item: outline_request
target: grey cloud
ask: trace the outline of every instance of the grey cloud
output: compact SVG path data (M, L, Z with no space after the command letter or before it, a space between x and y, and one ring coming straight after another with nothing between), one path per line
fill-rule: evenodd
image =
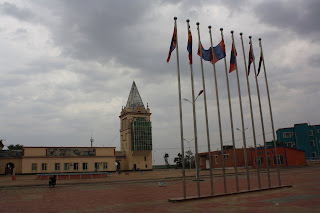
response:
M29 10L25 8L20 8L16 6L17 5L10 3L6 2L0 5L0 9L1 13L6 15L11 16L15 18L23 21L30 20L34 18L34 14Z
M320 26L318 22L320 18L319 9L320 11L320 2L317 0L304 1L298 0L292 1L267 1L257 5L255 9L254 8L255 13L262 23L265 23L271 26L275 26L281 29L285 30L289 30L302 36L306 36L319 37Z

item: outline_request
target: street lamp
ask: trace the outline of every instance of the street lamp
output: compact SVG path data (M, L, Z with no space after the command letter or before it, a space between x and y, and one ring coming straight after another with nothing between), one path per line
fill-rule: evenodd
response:
M243 131L238 128L235 129L241 132ZM249 128L245 128L244 131L248 129Z
M197 96L193 102L192 102L185 98L183 100L188 102L192 104L196 101L198 97L202 94L204 90L200 90Z
M195 139L187 140L184 138L184 140L188 142L189 146L189 153L190 151L189 155L191 153L190 144L191 141ZM189 164L190 168L191 171L191 156L189 156L190 160Z

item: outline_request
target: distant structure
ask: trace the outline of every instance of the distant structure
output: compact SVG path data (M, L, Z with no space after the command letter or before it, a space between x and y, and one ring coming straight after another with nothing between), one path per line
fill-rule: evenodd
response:
M320 160L319 156L320 130L320 125L310 125L306 123L302 123L300 124L295 124L294 127L284 128L279 129L276 131L277 135L277 139L279 143L283 143L285 146L305 151L305 156L307 161L310 160Z
M121 108L120 119L120 139L121 151L117 151L116 154L117 158L116 159L119 169L124 170L152 170L152 127L150 119L151 113L148 104L146 109L145 107L138 90L136 85L134 81L133 82L127 102L126 106Z
M90 143L91 141L91 147L93 147L94 138L93 140L92 135L91 133Z

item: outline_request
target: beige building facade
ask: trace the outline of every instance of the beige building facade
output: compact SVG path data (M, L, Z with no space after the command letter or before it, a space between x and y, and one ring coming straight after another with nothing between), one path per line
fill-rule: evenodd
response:
M0 174L13 174L13 167L16 174L27 174L64 173L102 172L115 171L115 147L24 147L22 153L21 157L2 157L0 160Z

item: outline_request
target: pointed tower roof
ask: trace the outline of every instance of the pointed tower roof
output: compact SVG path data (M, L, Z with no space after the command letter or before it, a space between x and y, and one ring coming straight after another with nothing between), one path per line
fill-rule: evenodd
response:
M136 85L134 81L133 82L128 99L127 101L126 108L131 108L133 109L140 106L141 108L142 106L144 110L145 109L144 105L138 90Z

